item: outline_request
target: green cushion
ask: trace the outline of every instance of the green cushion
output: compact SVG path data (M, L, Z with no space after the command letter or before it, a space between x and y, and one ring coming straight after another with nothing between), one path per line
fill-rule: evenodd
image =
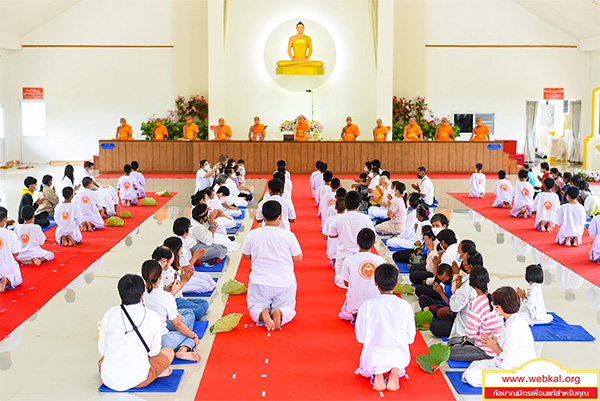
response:
M172 196L170 192L167 190L163 190L165 191L156 192L155 195L157 196L166 197L170 197Z
M244 284L236 280L232 279L228 281L222 286L221 293L226 294L236 295L245 294L247 293L247 289L244 285Z
M118 217L114 216L107 219L106 224L106 226L111 227L119 227L124 225L124 220Z
M120 218L124 219L125 218L132 218L132 216L130 212L125 210L122 210L120 214Z
M157 206L157 202L156 199L149 197L145 197L140 201L141 206Z
M231 313L221 318L214 323L210 328L210 333L228 332L234 329L238 325L241 318L244 315L240 313Z

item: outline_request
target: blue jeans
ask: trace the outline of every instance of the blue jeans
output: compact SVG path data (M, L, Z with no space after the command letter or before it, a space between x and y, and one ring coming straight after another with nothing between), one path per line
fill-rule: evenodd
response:
M161 348L169 347L176 351L180 346L186 346L193 350L195 346L195 342L192 338L188 337L176 330L170 328L170 331L162 336L161 343ZM191 310L187 309L180 309L179 312L181 316L181 320L188 328L193 329L194 321L194 314ZM170 322L167 323L170 325Z
M187 299L181 298L176 298L176 302L178 310L181 309L187 309L192 310L195 316L195 320L200 320L206 313L209 307L208 301L198 298L191 298Z

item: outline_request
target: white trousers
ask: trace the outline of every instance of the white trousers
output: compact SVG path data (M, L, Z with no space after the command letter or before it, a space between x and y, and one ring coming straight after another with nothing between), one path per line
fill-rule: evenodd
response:
M346 257L341 258L337 257L335 261L335 271L334 282L338 287L342 288L347 289L347 287L344 283L343 277L342 274L342 269L344 261Z
M296 315L295 307L296 303L296 295L297 285L296 280L290 287L278 287L253 283L251 279L248 286L247 302L250 315L253 321L258 322L261 314L264 309L268 309L272 313L273 310L278 309L282 312L282 325L291 321Z
M369 218L374 219L374 218L381 219L388 218L387 213L388 213L388 209L384 207L371 206L368 210L368 214Z
M474 387L482 387L482 374L484 370L499 370L495 363L493 359L489 359L487 360L481 360L472 362L462 376L462 381L469 384Z

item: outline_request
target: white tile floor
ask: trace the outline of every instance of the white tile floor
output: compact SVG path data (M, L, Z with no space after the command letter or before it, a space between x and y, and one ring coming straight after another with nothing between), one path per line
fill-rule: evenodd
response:
M98 357L96 324L106 310L119 303L115 284L123 274L137 272L141 263L164 238L171 235L171 225L175 218L189 214L189 197L194 187L194 180L149 179L146 188L150 191L166 189L179 192L172 200L85 272L54 297L41 309L0 344L0 400L192 400L195 396L214 336L207 334L198 347L204 361L197 365L181 365L186 372L176 394L104 394L97 392L99 381L96 365ZM507 285L525 287L524 269L527 264L541 262L546 270L544 293L548 309L557 313L570 323L582 325L596 338L600 338L600 290L564 267L547 258L509 234L499 235L497 227L489 221L473 222L477 216L445 193L469 191L466 180L436 180L434 184L441 208L451 215L451 227L464 239L474 239L492 276L491 288ZM591 343L543 343L541 357L552 359L563 365L575 369L600 369L600 343L596 341ZM12 213L16 213L22 181L28 174L40 178L46 173L62 177L62 167L38 166L28 170L0 170L0 205L7 206ZM207 317L211 323L221 316L227 299L218 292L211 300L211 306ZM241 256L239 251L230 256L225 273L214 275L225 280L233 278ZM253 218L253 213L249 212L244 222L244 227L238 237L242 242ZM436 342L428 332L422 332L428 344ZM252 183L256 188L263 188L265 180L257 180ZM487 180L488 191L493 187L493 181ZM117 180L102 180L114 186ZM480 397L456 397L460 399L479 399ZM406 180L407 185L414 181Z

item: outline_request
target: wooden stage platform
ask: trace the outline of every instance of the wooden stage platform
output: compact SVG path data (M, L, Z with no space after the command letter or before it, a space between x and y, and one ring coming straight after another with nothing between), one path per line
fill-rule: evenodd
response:
M389 141L385 142L363 141L350 142L336 141L312 142L293 142L271 141L265 142L231 141L220 142L214 141L172 141L136 140L131 141L103 140L99 142L99 173L120 173L126 163L136 160L140 163L140 171L147 173L196 173L200 159L208 159L213 165L223 153L234 159L245 159L247 172L258 174L271 174L276 168L276 162L281 159L286 160L289 171L298 174L308 174L314 171L316 160L325 161L336 174L356 174L362 171L364 160L381 159L384 168L395 174L415 173L416 168L424 164L431 173L465 173L474 172L476 162L482 162L486 171L495 172L503 168L503 142L471 142L467 141L445 142L434 142L430 141L414 142Z

